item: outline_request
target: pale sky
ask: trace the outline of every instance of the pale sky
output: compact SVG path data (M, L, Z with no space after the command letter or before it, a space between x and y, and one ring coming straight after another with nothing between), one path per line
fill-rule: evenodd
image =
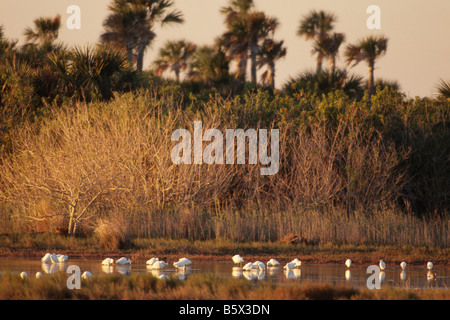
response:
M345 67L342 53L346 45L371 34L383 34L390 38L387 54L376 63L375 77L398 81L402 89L409 97L420 96L434 96L439 78L450 79L450 0L419 1L415 0L285 0L255 0L256 7L267 14L279 18L281 25L274 38L284 40L287 47L287 57L277 63L276 83L279 88L288 78L308 69L313 70L315 66L315 59L311 55L312 43L295 35L301 18L312 9L329 11L335 14L338 19L334 30L346 34L346 41L341 47L341 55L337 62L338 67ZM59 41L71 45L76 44L81 45L97 43L103 30L102 23L108 13L107 6L111 0L0 0L0 25L3 25L6 37L20 40L19 44L23 44L23 31L28 26L33 26L33 20L39 16L52 17L59 13L62 18L62 26L59 36ZM168 40L186 39L199 45L213 43L213 39L224 32L223 16L219 12L220 8L228 4L228 0L174 0L177 9L184 13L185 24L156 29L157 38L147 52L144 65L147 69L160 47ZM73 4L81 7L81 30L69 30L65 25L69 16L66 12L68 6ZM371 15L365 12L369 5L378 5L381 10L381 30L369 30L366 26L366 21ZM367 68L363 62L349 71L367 77Z

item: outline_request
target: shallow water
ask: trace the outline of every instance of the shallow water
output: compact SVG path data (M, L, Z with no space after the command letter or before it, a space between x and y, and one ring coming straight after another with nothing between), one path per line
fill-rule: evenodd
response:
M100 260L78 260L69 258L68 262L56 264L43 264L37 259L0 258L0 272L19 273L23 271L27 272L29 276L34 276L38 271L47 276L57 272L65 272L68 266L73 265L79 266L82 272L89 271L94 275L104 273L119 273L125 275L133 273L149 273L161 278L174 276L184 280L194 274L213 274L219 277L228 278L242 278L257 283L261 281L269 281L281 286L302 282L316 282L337 284L345 283L357 288L367 288L367 280L370 275L366 273L368 265L353 265L348 270L344 265L328 264L303 264L300 268L287 271L283 269L283 263L280 267L268 268L264 271L255 270L245 271L228 261L216 262L194 262L184 271L179 271L172 266L172 262L162 270L149 270L146 266L144 261L136 261L130 266L115 265L110 267L102 266ZM425 266L407 266L406 270L402 270L399 266L388 266L385 271L380 274L381 279L381 287L388 285L396 287L415 289L433 288L442 289L448 289L450 284L450 267L439 267L433 268L433 273L437 273L434 281L427 278L428 271Z

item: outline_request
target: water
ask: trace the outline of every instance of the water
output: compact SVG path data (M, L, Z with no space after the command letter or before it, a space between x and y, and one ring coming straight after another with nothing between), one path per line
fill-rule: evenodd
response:
M194 274L213 274L219 277L228 278L240 278L255 282L270 281L278 285L283 286L303 282L329 283L336 284L344 283L356 288L367 288L367 278L371 275L366 273L368 265L354 265L348 270L344 265L328 264L304 264L298 269L293 269L288 272L281 267L266 268L265 272L257 270L245 271L228 261L216 262L194 262L184 271L179 271L171 264L162 270L148 270L144 261L136 261L130 266L123 266L115 265L110 267L102 266L100 260L78 260L69 258L66 263L54 264L42 264L39 259L0 258L0 272L5 273L9 272L18 274L23 271L27 272L29 276L34 276L38 271L48 276L57 272L65 272L69 265L78 265L82 272L89 271L94 275L105 273L119 273L125 275L133 273L150 273L155 276L162 278L175 276L183 280ZM450 284L450 267L440 267L432 268L437 277L433 280L427 278L428 271L425 266L407 266L406 270L402 270L399 266L388 266L381 276L381 287L388 285L395 287L414 289L448 289Z

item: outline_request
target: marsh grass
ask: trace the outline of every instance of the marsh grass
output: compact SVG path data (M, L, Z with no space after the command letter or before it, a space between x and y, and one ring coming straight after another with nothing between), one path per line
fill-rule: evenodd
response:
M255 284L242 279L225 279L211 275L194 275L184 281L174 278L163 280L158 279L149 274L134 274L127 276L115 275L99 275L82 281L80 290L69 290L66 285L67 275L60 273L50 276L44 276L41 280L30 277L22 279L17 275L5 274L0 276L0 300L49 300L53 299L84 300L172 300L176 299L187 300L349 300L421 300L450 300L450 294L448 290L434 290L430 289L418 290L401 289L387 286L379 290L357 289L344 285L337 285L321 283L315 284L308 282L279 287L269 282Z
M262 92L225 99L214 95L188 106L172 94L149 91L138 94L118 95L109 102L69 104L49 110L48 116L35 123L24 123L14 134L11 151L2 158L0 164L0 233L54 232L57 226L68 225L70 234L97 235L98 242L108 249L121 248L129 239L142 238L154 239L225 240L236 242L276 242L288 234L296 234L306 244L403 245L448 247L450 243L449 221L446 204L448 191L445 184L449 153L440 151L437 158L427 149L427 159L437 159L441 170L422 172L410 162L420 156L409 141L416 131L431 139L436 136L427 132L431 127L443 134L435 143L447 146L445 137L449 130L439 122L448 117L448 106L426 101L427 111L434 115L427 122L407 108L423 106L421 101L406 102L397 94L387 91L378 92L370 109L365 103L352 101L339 92L322 97L270 97ZM174 165L171 160L171 134L176 129L185 128L192 132L193 121L203 120L203 130L216 127L223 132L228 128L280 128L280 170L276 176L260 176L261 165ZM425 215L415 203L425 203L428 195L436 198L433 214ZM437 181L437 185L420 188L422 181Z

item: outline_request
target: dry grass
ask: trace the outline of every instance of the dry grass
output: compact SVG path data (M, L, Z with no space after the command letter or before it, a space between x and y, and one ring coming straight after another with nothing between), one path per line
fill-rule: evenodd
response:
M189 300L349 300L421 300L450 300L450 294L448 290L414 290L386 287L380 290L357 289L342 285L303 283L286 286L277 286L268 282L256 285L241 279L223 279L209 275L193 276L184 281L173 278L166 280L159 280L148 274L131 275L126 277L119 275L102 275L82 281L81 290L69 290L66 285L67 275L61 273L39 279L32 278L22 279L17 275L0 275L0 300L50 300L54 299L85 300Z
M94 230L94 234L98 240L101 247L107 250L117 250L129 248L131 245L131 239L129 235L129 222L120 216L112 217L100 219L97 220Z
M53 115L38 125L28 124L16 132L12 154L3 160L0 166L0 232L50 232L62 224L68 225L69 233L91 232L97 227L97 235L104 245L119 249L125 234L130 237L186 239L193 240L226 239L238 242L251 241L276 241L293 232L309 243L363 244L437 246L449 246L449 218L443 214L433 219L423 220L411 214L404 214L398 204L405 181L405 173L399 165L409 154L387 142L374 130L364 129L363 125L352 119L342 119L333 129L317 123L300 127L295 121L269 122L264 128L280 126L280 170L276 176L260 176L260 165L173 165L171 158L172 142L170 136L175 129L186 128L191 131L194 120L203 119L203 129L218 128L223 132L228 128L246 128L254 122L257 130L261 125L250 110L238 117L233 114L237 108L243 108L239 100L212 99L199 111L180 110L173 100L148 94L123 95L110 102L53 110ZM127 232L122 229L124 220L128 222ZM258 105L259 101L247 101L251 105Z

